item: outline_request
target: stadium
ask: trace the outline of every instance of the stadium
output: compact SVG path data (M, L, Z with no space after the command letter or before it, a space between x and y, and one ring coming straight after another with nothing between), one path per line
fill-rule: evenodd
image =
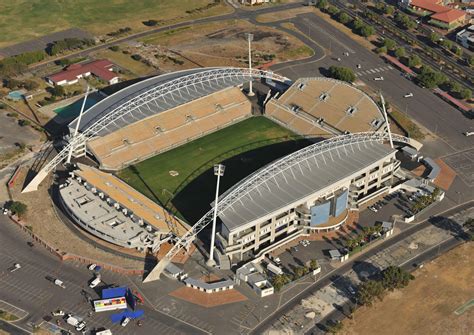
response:
M62 162L71 163L70 178L59 187L63 208L75 222L90 233L109 242L123 247L158 252L164 243L172 245L166 255L146 278L153 281L180 250L189 248L198 235L212 220L214 209L217 204L216 263L224 269L243 261L260 256L302 235L337 229L346 221L348 211L389 190L395 180L400 164L395 155L394 141L420 149L420 144L405 137L391 134L385 114L369 96L352 85L328 78L302 78L294 82L275 73L253 69L225 68L200 68L151 77L122 89L100 101L69 124L68 144L35 176L23 192L35 190L46 175ZM243 174L234 170L237 177L228 179L234 182L224 189L217 202L203 205L197 201L199 220L186 220L186 213L176 211L172 204L178 190L186 194L186 185L192 183L214 164L239 154L272 144L304 138L304 144L278 153L272 146L271 154ZM244 92L249 81L254 81L260 93L257 97L249 98ZM212 186L200 190L196 197L212 200ZM89 163L79 163L86 156Z

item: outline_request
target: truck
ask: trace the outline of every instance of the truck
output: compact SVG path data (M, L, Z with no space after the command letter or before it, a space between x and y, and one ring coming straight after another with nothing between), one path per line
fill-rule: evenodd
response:
M269 263L268 262L267 269L276 275L279 275L283 273L283 270L277 266L273 264Z
M74 326L72 327L76 327L80 322L76 317L72 316L72 314L67 314L65 319L68 324Z
M103 329L99 331L97 331L96 330L95 335L112 335L112 333L110 329Z

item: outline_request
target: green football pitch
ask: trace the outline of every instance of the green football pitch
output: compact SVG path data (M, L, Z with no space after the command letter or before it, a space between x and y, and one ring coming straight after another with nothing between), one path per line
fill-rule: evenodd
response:
M119 172L118 176L137 190L175 212L182 212L190 207L201 206L208 207L215 187L215 178L212 173L212 168L214 164L222 162L226 163L226 171L221 190L225 190L247 175L271 161L298 149L308 144L306 140L266 118L262 116L248 118L238 123L166 152L153 157ZM174 199L177 195L181 204L186 206L176 206ZM196 213L201 213L203 209L199 208ZM186 189L193 184L188 193ZM203 179L204 174L209 177Z

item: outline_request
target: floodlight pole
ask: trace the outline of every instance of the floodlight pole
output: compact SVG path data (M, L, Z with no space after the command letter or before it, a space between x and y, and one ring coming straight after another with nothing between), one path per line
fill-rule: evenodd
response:
M89 85L87 85L87 87L83 102L82 103L81 109L78 117L74 133L72 138L71 139L71 140L75 138L77 135L82 117L85 106L86 100L89 93ZM70 164L74 147L75 146L71 145L71 148L68 154L67 160L67 164Z
M250 79L249 84L249 89L248 96L254 96L252 80L252 75L251 77L252 69L252 58L251 47L251 43L253 39L254 35L250 33L247 34L248 44L248 50L249 68Z
M385 101L382 94L380 94L382 106L382 109L383 111L386 124L387 132L388 132L390 145L392 149L394 148L391 131L390 129L387 112L386 113Z
M216 264L213 257L214 252L215 236L216 224L218 208L218 198L220 182L220 177L224 175L225 166L221 164L216 164L214 167L214 173L217 177L217 182L215 198L214 207L213 219L212 226L211 240L209 256L207 263L208 266L215 266Z

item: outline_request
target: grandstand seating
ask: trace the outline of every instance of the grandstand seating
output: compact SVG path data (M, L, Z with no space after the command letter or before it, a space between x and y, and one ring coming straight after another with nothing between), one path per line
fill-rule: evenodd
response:
M132 163L140 161L221 128L243 118L251 115L251 103L237 87L232 87L166 111L157 114L122 128L103 137L98 137L88 142L88 147L99 161L102 168L110 170L118 170Z
M362 92L348 84L339 81L322 78L305 78L297 81L282 95L277 99L272 99L267 103L265 113L270 117L286 125L302 135L313 135L317 133L329 133L314 123L319 119L323 119L325 125L329 126L330 132L355 132L376 130L371 124L375 120L382 120L383 118L378 108L372 100ZM347 112L353 107L353 113Z

